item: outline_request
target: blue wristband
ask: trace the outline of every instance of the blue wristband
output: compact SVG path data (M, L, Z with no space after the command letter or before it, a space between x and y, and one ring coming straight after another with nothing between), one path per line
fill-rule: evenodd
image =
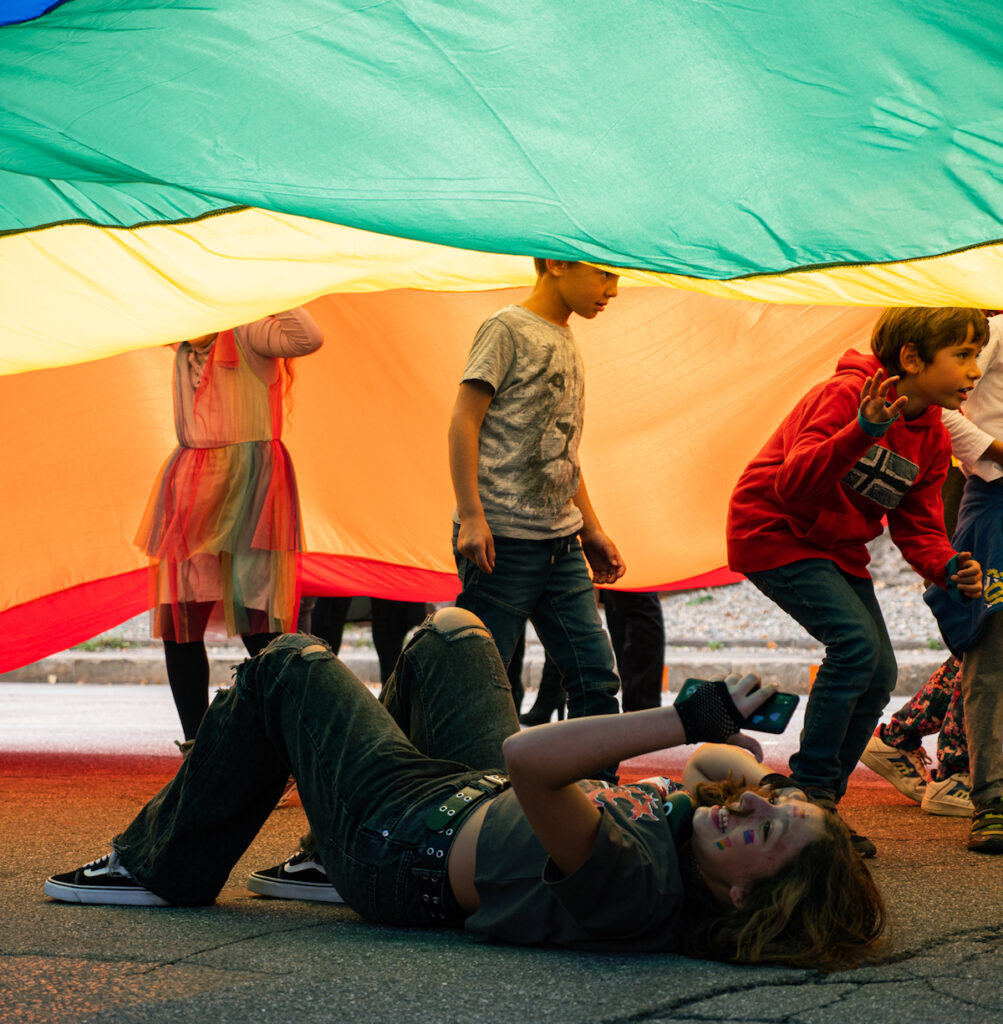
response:
M867 419L863 416L862 411L858 410L857 422L861 429L868 435L875 438L883 436L891 425L899 418L900 413L890 420L883 423L876 423Z

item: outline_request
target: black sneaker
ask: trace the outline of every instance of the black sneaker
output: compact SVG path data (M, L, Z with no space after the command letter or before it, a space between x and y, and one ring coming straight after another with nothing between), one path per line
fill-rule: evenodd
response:
M837 816L848 831L853 849L863 859L870 859L876 855L877 849L874 843L866 837L856 832L839 814L835 800L827 795L813 795L810 791L806 791L809 800L814 803Z
M876 855L877 849L874 843L866 837L858 833L852 828L847 825L850 835L851 844L858 855L863 859L868 859L872 858Z
M309 854L301 850L281 865L251 873L246 886L252 892L273 898L343 903L342 897L330 882L324 867Z
M118 860L117 854L113 852L72 872L52 876L44 883L44 891L47 896L60 901L85 904L97 904L139 906L169 906L169 902L146 889L128 873Z

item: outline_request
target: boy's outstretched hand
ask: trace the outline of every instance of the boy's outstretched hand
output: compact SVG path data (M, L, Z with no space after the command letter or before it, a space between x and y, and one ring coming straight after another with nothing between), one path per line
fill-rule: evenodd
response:
M951 577L951 582L955 583L960 593L970 599L976 599L981 596L983 589L982 573L980 563L973 559L970 552L959 552L957 558L957 570Z
M625 574L625 565L615 545L603 531L596 530L591 532L582 531L580 535L583 551L592 570L593 582L597 585L605 585L613 583Z
M887 397L891 387L901 378L893 376L883 380L883 371L879 370L871 377L866 378L862 387L859 410L862 417L872 423L881 423L888 422L896 418L908 401L908 396L899 396L892 404L887 404Z

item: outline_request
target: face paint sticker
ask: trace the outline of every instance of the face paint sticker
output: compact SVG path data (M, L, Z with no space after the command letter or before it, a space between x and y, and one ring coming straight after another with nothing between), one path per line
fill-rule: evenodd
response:
M751 844L755 842L755 834L754 830L751 829L743 831L743 839L746 845Z

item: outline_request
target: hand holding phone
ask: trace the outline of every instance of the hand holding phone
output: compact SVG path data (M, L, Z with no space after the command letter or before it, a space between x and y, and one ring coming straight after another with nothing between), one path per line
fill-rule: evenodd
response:
M751 730L777 734L784 732L800 700L799 694L777 692L762 705L744 719L743 728ZM691 679L686 680L674 703L684 700L688 696L705 680Z

